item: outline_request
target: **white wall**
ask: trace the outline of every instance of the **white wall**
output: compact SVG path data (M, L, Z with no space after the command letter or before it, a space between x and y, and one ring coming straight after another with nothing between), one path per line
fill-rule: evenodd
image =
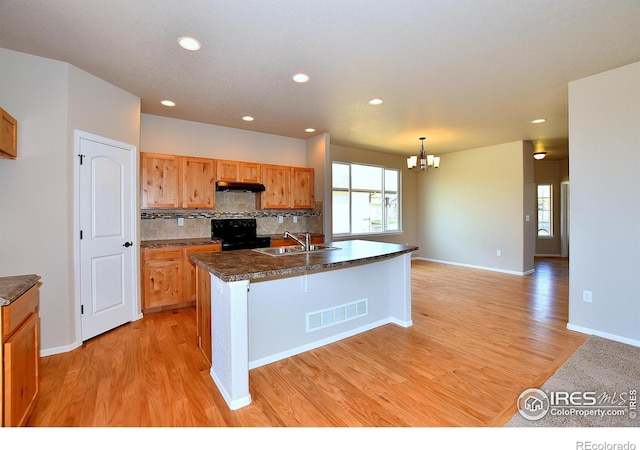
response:
M146 114L142 114L141 119L140 142L140 152L184 155L220 159L225 159L306 167L306 141L299 139L194 122Z
M441 155L441 164L438 172L420 175L418 179L417 196L419 208L418 227L420 249L416 256L431 260L506 272L525 273L533 269L535 215L535 204L533 190L532 146L529 142L518 141L499 145L468 150ZM530 221L525 224L525 215L530 215ZM497 256L498 249L502 251L502 256Z
M78 128L138 146L139 112L139 99L68 64L0 48L0 104L18 120L18 160L0 160L0 209L2 216L0 223L0 277L34 273L41 275L41 350L46 353L51 349L76 345L73 264L73 165L77 160L74 154L73 129Z
M640 175L640 62L569 83L569 118L571 191L569 328L576 329L634 344L640 346ZM582 302L584 290L592 292L593 303Z

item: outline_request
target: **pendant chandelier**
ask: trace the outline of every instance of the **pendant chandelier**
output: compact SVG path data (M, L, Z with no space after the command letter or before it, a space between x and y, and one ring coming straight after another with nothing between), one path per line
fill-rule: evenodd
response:
M418 156L412 156L407 159L407 163L408 169L418 172L428 172L439 168L440 162L440 157L426 154L424 147L424 143L425 137L420 137L421 145L420 151Z

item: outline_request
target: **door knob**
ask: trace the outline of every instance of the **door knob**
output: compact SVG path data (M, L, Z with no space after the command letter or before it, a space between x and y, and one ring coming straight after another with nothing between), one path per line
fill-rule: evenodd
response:
M133 242L129 241L130 242L125 242L123 245L123 246L128 248L129 247L133 245Z

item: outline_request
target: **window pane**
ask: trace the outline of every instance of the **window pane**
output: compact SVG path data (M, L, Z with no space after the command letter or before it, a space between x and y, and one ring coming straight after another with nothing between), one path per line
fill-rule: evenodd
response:
M398 198L397 194L393 193L385 193L386 222L385 227L386 231L392 231L399 230L398 209Z
M393 170L385 169L385 191L389 191L398 192L398 170Z
M382 189L382 169L379 167L359 165L354 164L351 166L352 186L353 189L361 189L381 191Z
M349 215L349 192L341 191L333 191L332 200L332 211L333 233L338 234L350 232Z
M332 166L332 188L349 188L349 164L333 163Z
M538 236L553 236L553 232L552 225L553 221L552 216L552 185L538 185L537 190L538 212Z
M373 193L352 192L352 219L353 217L352 233L366 233L374 231L382 231L382 220L381 195L379 192Z

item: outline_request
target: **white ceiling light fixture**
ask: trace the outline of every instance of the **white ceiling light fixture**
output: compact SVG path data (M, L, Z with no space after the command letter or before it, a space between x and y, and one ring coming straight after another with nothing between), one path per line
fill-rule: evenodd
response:
M170 100L163 100L162 99L161 104L168 107L174 107L176 105L175 102L174 102Z
M373 98L375 99L371 99L368 103L371 105L379 105L383 103L383 99L379 98Z
M309 81L310 79L309 75L303 73L299 73L297 74L296 74L292 77L293 81L297 82L298 83L305 83Z
M536 160L541 160L545 158L547 153L548 152L542 151L538 151L533 154L535 155L533 155Z
M531 123L536 124L538 124L546 122L546 119L542 118L537 119L533 120L532 119Z
M189 37L180 37L178 40L178 44L183 48L190 51L196 51L200 49L201 47L201 43L197 40L195 38Z
M254 121L254 117L246 115L247 116L243 116L242 119L243 120L247 122L249 122Z
M409 170L415 171L419 173L425 173L439 168L440 164L440 156L428 155L424 148L424 143L425 137L420 137L421 144L421 148L418 156L412 156L407 159L407 165Z
M316 131L315 128L307 128L306 127L305 132L310 133L312 133Z

